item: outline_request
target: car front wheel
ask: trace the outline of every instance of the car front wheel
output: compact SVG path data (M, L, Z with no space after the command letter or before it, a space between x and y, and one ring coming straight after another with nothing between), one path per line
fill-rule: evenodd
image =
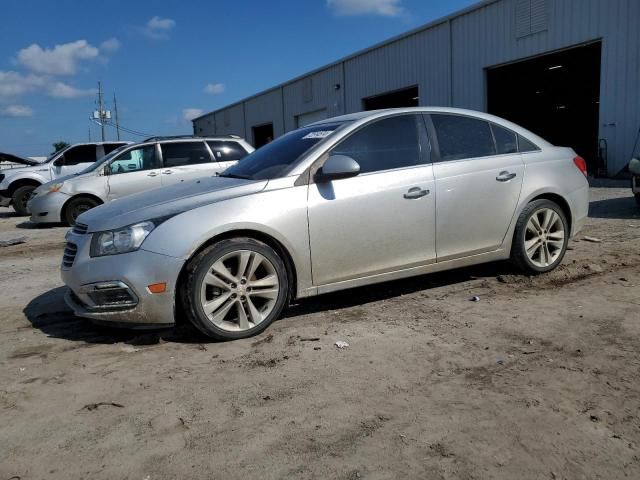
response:
M77 218L83 213L99 205L99 202L92 198L85 197L73 198L75 199L70 200L65 208L64 215L64 219L67 224L71 226L75 225Z
M184 310L192 324L206 335L219 339L236 339L249 337L262 331L280 315L288 299L289 282L286 268L282 259L270 246L251 238L236 238L221 241L205 249L193 258L187 266L186 277L180 289L180 294Z
M26 185L16 189L12 196L12 200L14 209L18 215L24 216L30 214L30 209L26 206L33 192L37 187L32 185Z
M545 199L541 199L532 202L524 208L516 224L514 239L511 258L514 264L526 273L535 274L551 271L559 265L566 251L569 238L569 226L563 211L556 203Z

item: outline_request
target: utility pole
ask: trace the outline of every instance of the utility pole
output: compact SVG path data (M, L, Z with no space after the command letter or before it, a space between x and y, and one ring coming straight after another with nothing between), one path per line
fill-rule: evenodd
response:
M101 133L102 142L106 141L105 140L105 136L104 121L105 117L102 98L102 90L101 83L99 80L98 85L98 110L100 119Z
M89 125L88 132L88 141L91 142L91 128Z
M113 100L115 114L115 118L117 135L117 140L120 141L120 136L119 119L117 105L115 93L114 91Z

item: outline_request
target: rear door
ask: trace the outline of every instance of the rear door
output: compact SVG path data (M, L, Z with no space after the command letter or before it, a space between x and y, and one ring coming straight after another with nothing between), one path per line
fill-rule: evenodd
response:
M213 161L209 150L203 141L190 141L188 142L172 142L162 143L160 147L162 152L163 167L161 173L161 181L163 186L170 185L197 178L214 175L217 170L217 163Z
M494 250L501 245L516 209L523 181L524 167L521 156L517 151L516 135L505 128L481 119L463 115L444 114L432 114L427 117L432 139L434 168L436 187L436 246L438 262Z
M127 150L114 158L107 167L108 177L108 191L107 196L108 200L114 200L138 192L160 187L161 183L160 168L161 164L157 149L157 144L149 144L139 147Z
M221 172L233 165L249 154L240 143L235 141L211 140L206 142L208 144Z

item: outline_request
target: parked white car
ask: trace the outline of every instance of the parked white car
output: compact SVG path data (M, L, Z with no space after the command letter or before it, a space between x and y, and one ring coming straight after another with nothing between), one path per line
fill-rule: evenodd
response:
M37 223L56 223L63 222L73 226L78 215L98 205L135 193L176 184L188 180L215 175L223 171L254 151L253 147L242 138L234 136L198 137L185 136L181 137L154 137L139 143L121 147L78 174L60 178L37 188L28 204L31 214L31 221Z
M27 159L4 153L0 153L0 158L12 163L26 165L22 167L17 167L0 170L0 206L6 207L12 204L16 212L20 215L29 215L27 203L34 190L41 185L50 181L85 170L90 165L119 147L131 142L94 142L92 143L80 143L72 145L60 151L54 153L42 162L35 160Z

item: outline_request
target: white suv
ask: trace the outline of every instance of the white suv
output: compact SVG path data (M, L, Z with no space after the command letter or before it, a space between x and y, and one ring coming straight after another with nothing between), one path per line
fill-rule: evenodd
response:
M254 148L242 138L235 136L199 137L184 136L180 137L153 137L139 143L121 147L78 174L58 179L36 188L28 204L31 214L31 221L37 223L54 223L63 222L73 226L78 215L98 205L135 193L175 184L200 177L212 176L225 170L252 152Z
M45 161L40 163L29 159L25 159L7 154L0 154L0 158L5 158L13 163L23 164L28 166L0 170L0 206L6 207L13 203L15 211L20 215L29 215L27 203L33 191L39 186L52 180L79 172L86 169L90 165L119 147L131 142L94 142L92 143L78 143L50 155Z

